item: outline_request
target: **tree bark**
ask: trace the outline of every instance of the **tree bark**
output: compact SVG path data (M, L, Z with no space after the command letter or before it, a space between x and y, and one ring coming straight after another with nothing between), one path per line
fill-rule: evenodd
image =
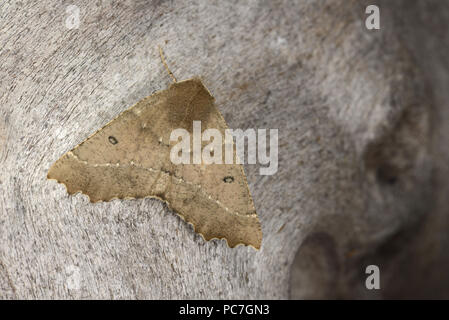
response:
M57 1L1 1L0 6L0 298L116 299L389 298L420 297L449 297L449 250L447 196L449 192L449 63L448 2L436 0L420 1L359 1L351 0L305 1L202 1ZM206 242L158 199L122 200L92 204L82 195L69 196L63 185L46 179L47 170L58 158L137 101L169 85L171 81L159 58L158 45L163 48L169 67L178 80L199 76L216 99L216 104L231 128L279 129L279 170L272 176L259 176L259 165L245 165L249 186L262 225L263 237L261 250L240 246L231 250L223 240ZM375 3L381 8L381 30L365 29L365 7ZM380 266L381 290L365 289L365 267L372 264Z

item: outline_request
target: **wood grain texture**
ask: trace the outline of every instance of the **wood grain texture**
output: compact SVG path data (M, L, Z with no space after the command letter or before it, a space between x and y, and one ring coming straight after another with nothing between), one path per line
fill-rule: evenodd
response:
M197 1L77 1L81 21L78 29L66 28L66 8L73 2L31 1L1 1L0 11L0 298L133 298L263 298L448 296L449 281L448 222L447 196L449 192L449 93L448 30L449 12L446 1L376 1L381 7L381 31L367 31L364 24L367 1L344 0L312 1ZM83 195L69 196L63 186L46 180L47 170L59 157L130 106L155 91L166 88L171 81L159 59L157 46L162 45L170 68L179 80L199 75L216 100L216 104L230 128L279 128L279 170L274 176L260 176L257 164L244 166L265 237L260 252L244 246L231 249L222 241L206 242L162 203L152 199L117 201L92 205ZM382 291L370 292L364 289L365 264L379 263L382 274Z

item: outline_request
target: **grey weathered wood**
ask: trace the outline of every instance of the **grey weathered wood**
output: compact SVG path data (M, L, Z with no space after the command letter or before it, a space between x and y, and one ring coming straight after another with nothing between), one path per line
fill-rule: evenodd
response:
M66 9L72 2L32 1L0 1L0 298L237 298L380 297L449 296L449 273L447 196L449 192L449 91L448 29L449 11L446 1L381 1L381 31L367 31L364 25L366 1L295 1L76 1L82 13L79 29L66 28ZM201 75L231 128L279 128L279 172L273 176L258 176L258 166L245 166L249 183L263 227L264 239L260 252L244 246L229 250L224 241L206 242L158 200L113 201L109 203L90 204L84 195L68 196L63 186L45 178L50 164L133 103L171 82L159 59L157 45L163 46L170 67L179 80ZM365 266L376 263L381 267L382 290L373 293L364 288Z

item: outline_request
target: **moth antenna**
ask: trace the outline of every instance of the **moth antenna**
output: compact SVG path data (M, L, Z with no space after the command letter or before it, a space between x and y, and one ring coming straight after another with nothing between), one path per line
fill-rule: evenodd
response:
M158 45L159 49L160 57L162 62L168 73L172 79L176 84L177 80L173 74L170 70L166 62L163 52L162 48L159 46Z

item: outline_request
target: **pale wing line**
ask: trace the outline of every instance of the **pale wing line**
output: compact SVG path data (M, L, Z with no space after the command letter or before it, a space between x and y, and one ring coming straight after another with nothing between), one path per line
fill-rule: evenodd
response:
M192 110L192 104L197 95L199 94L201 90L199 88L198 90L193 96L189 102L187 107L184 109L186 109L185 114L182 121L184 122L187 117L187 116ZM187 109L189 109L189 112L187 112Z
M158 169L156 169L149 167L145 167L132 161L128 164L122 164L118 163L114 164L109 163L99 164L93 164L81 159L70 150L67 154L73 157L77 161L92 167L121 167L126 166L130 167L131 166L146 170L152 172L158 172L166 174L177 180L184 183L188 184L198 189L206 197L211 200L215 202L226 211L232 214L240 217L253 218L257 218L257 213L249 214L243 214L232 210L228 208L218 200L214 199L208 194L203 190L201 186L185 180L169 172Z

